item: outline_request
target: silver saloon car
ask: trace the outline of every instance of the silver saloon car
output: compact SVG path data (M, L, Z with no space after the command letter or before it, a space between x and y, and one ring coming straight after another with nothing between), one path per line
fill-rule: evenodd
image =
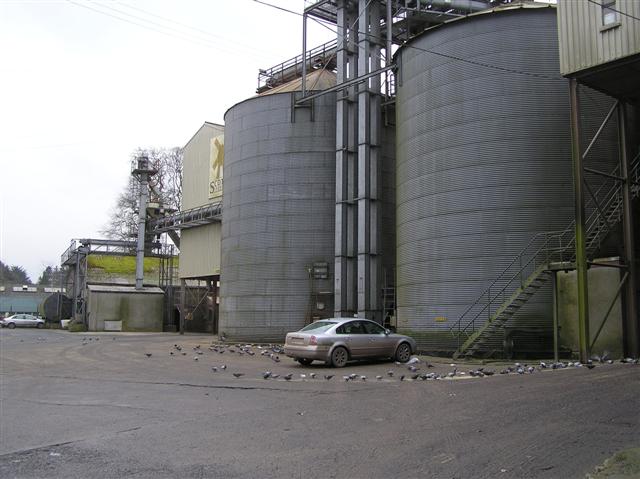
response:
M313 360L323 361L335 367L343 367L350 359L381 358L389 357L401 362L407 362L416 350L416 344L414 339L407 336L393 333L373 321L356 318L330 318L313 322L297 332L291 332L286 335L284 350L286 355L305 365L311 364Z
M9 328L11 329L17 327L32 327L43 328L45 321L35 316L28 314L16 314L0 320L0 326Z

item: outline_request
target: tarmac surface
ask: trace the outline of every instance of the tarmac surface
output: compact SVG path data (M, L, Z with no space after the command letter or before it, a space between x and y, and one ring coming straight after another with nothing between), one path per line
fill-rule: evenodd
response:
M458 363L454 378L450 359L422 358L418 372L442 375L443 379L414 380L407 366L388 361L351 363L344 369L334 369L319 363L304 367L264 346L252 345L253 356L232 345L209 349L215 337L199 335L111 333L72 333L57 330L7 329L0 330L0 478L275 478L582 478L614 453L640 445L640 365L628 364L597 364L595 368L536 369L531 373L498 374L505 366ZM482 366L496 375L470 378L468 371ZM266 370L279 377L262 379Z

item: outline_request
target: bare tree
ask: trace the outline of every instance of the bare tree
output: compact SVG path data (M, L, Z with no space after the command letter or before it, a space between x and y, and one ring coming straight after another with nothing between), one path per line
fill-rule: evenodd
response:
M158 172L150 178L151 193L149 198L151 202L157 202L170 209L179 210L182 199L182 149L178 147L172 148L156 148L146 149L138 148L132 155L133 160L140 156L148 156L151 167ZM130 176L127 185L119 195L108 222L100 233L109 238L127 240L134 239L137 235L139 184L136 178Z

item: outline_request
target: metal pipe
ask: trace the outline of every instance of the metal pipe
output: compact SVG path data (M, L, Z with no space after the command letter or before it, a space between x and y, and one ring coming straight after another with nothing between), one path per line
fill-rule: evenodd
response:
M629 277L625 293L626 305L625 326L627 356L638 357L640 350L640 330L636 292L637 268L635 255L634 232L632 209L632 197L629 179L629 165L627 151L626 124L626 107L624 103L620 103L618 110L618 126L619 134L621 175L626 179L622 184L622 208L624 248Z
M302 58L302 79L301 88L303 97L306 96L306 87L307 65L307 14L305 11L303 14L303 27Z
M599 170L594 169L586 167L583 167L583 170L586 172L606 177L617 180L618 181L626 181L623 177L612 174L606 173Z
M558 288L557 271L552 271L552 291L553 313L553 340L554 362L558 363L559 359L559 332L558 309Z
M138 226L138 232L136 254L136 282L135 289L143 289L144 269L144 252L145 238L146 212L148 200L148 173L142 172L140 175L140 188L139 203Z
M616 100L610 109L605 118L586 149L582 156L582 159L585 159L588 154L606 125L615 111L618 104L618 100Z
M583 183L582 156L580 152L579 119L579 99L578 84L576 79L572 78L569 80L570 98L570 120L572 155L574 188L575 230L576 265L578 293L578 320L580 361L586 363L589 358L589 323L588 290L585 217Z
M450 9L460 10L468 12L476 12L485 10L489 10L491 7L485 3L479 1L469 0L430 0L427 2L433 6L431 7L441 8L449 10Z

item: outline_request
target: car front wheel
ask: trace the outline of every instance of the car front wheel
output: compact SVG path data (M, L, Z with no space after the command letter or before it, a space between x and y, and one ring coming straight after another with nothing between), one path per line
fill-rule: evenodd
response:
M331 364L335 367L340 368L345 366L348 360L348 352L344 347L338 346L332 351L331 356Z
M15 323L10 323L6 326L10 329L12 329L16 327Z
M405 364L410 359L411 355L411 347L406 343L401 343L396 350L395 356L395 360Z
M37 326L38 329L42 329L44 327L44 323L38 323Z

